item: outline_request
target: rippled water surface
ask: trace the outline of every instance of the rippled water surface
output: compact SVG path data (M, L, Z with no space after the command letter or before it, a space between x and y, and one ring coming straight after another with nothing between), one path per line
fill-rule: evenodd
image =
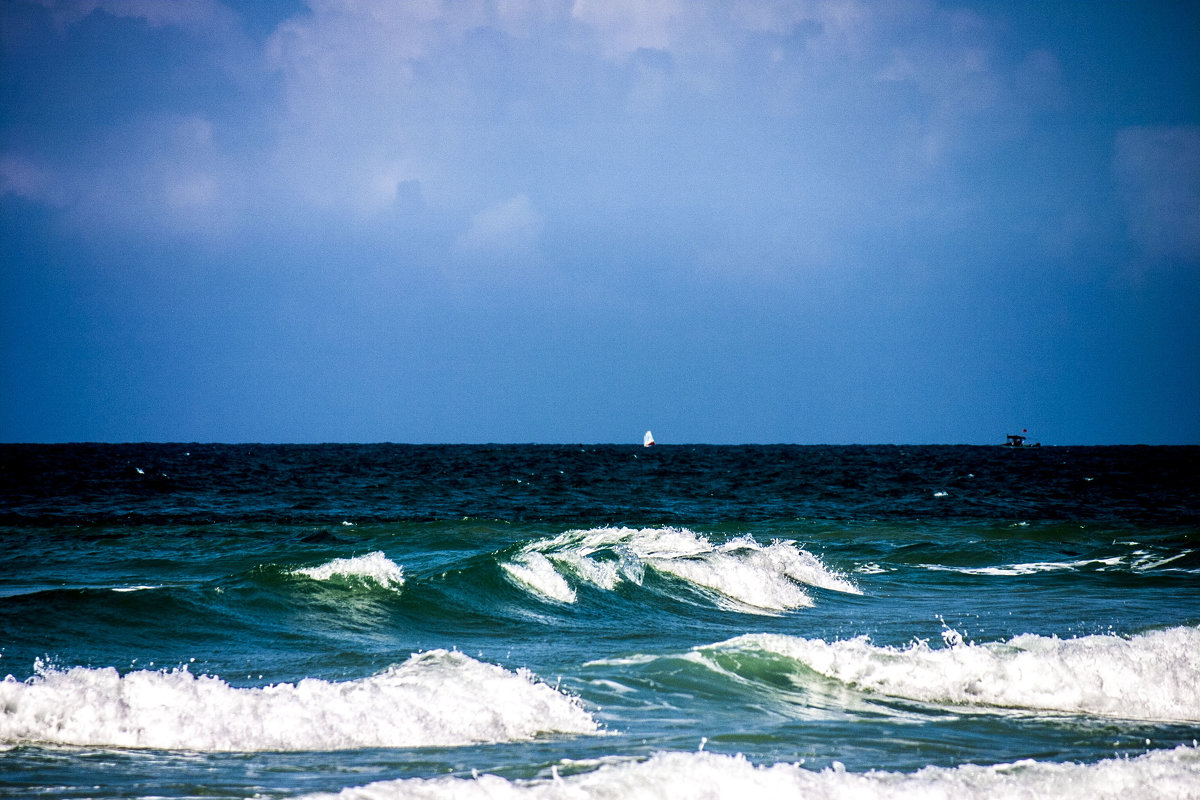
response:
M1133 784L1165 798L1200 794L1200 448L434 446L298 445L0 445L0 676L0 795L16 797L289 797L345 791L347 797L613 796L632 786L661 797L690 797L704 787L734 798L751 791L830 796L856 791L882 796L1021 794L1093 797Z

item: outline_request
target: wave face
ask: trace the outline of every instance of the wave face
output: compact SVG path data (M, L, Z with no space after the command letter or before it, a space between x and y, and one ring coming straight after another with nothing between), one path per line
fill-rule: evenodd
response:
M38 675L22 683L10 676L0 684L0 742L209 751L273 751L332 750L371 747L425 747L520 741L551 733L587 734L597 731L597 723L578 701L536 680L525 669L514 672L452 652L438 650L417 655L374 676L343 682L310 679L258 688L236 688L216 677L192 675L188 670L130 672L122 677L115 668L40 669Z
M575 603L578 594L572 583L585 584L610 592L623 582L643 585L648 570L683 583L711 597L725 607L741 611L773 613L813 605L812 597L801 587L807 585L850 594L861 594L857 586L826 567L819 558L788 540L776 540L764 546L748 535L715 544L704 535L680 527L646 528L607 527L570 531L525 545L502 566L510 578L521 587L542 598L561 603Z
M716 651L757 651L794 660L799 667L864 691L921 702L1086 714L1125 719L1200 722L1200 629L1179 627L1125 638L1112 635L1095 635L1070 639L1024 634L1002 643L966 644L956 632L945 631L950 646L936 649L921 641L902 648L874 646L866 636L832 642L781 635L755 634L738 637L710 648Z
M795 797L810 800L865 798L916 800L927 798L1058 798L1062 800L1139 797L1147 800L1196 797L1200 779L1200 748L1181 746L1173 750L1153 752L1131 759L1106 759L1093 764L1051 763L1028 760L991 766L966 765L953 768L928 767L911 774L887 772L850 773L839 765L817 772L789 762L759 767L742 757L703 753L661 753L643 762L608 763L586 773L562 776L556 767L550 776L528 781L511 781L490 774L471 779L447 778L389 781L344 790L337 794L313 794L304 800L377 800L435 798L503 798L544 800L634 797L664 799L706 797Z
M382 551L376 551L366 555L347 558L338 558L314 567L295 569L292 574L320 581L336 580L377 584L386 589L398 590L405 584L403 568L386 557Z

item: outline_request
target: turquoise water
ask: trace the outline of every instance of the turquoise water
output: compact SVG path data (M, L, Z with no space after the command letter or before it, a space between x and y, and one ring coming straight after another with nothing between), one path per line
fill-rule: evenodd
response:
M16 797L293 797L322 792L359 796L673 796L766 794L917 796L943 790L957 796L1114 796L1135 785L1152 797L1200 795L1200 448L817 447L0 445L0 675L0 795Z

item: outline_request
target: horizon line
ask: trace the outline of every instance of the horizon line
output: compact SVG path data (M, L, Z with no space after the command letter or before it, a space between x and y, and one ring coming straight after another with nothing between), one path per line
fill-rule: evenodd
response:
M140 445L235 446L381 446L472 447L565 447L570 446L635 447L645 449L668 447L1000 447L1012 449L1037 449L1041 447L1198 447L1200 443L1109 442L1105 443L1037 443L1020 447L1013 447L1003 442L793 442L785 441L763 442L658 442L649 448L638 441L594 442L568 441L551 442L525 441L396 441L390 440L368 441L332 440L314 441L218 440L182 440L83 440L37 441L16 440L0 441L0 446L45 446L102 445L117 446Z

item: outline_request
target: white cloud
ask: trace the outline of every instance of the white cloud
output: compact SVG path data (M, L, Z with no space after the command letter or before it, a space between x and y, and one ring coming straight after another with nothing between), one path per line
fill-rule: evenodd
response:
M520 194L496 203L475 213L464 231L455 239L449 258L443 260L440 267L442 276L459 299L487 303L496 290L525 292L533 291L542 303L562 286L562 273L543 251L541 239L546 220L526 195Z
M228 8L215 0L189 0L165 2L161 0L37 0L40 4L49 10L56 24L61 28L75 24L97 11L121 18L141 19L152 27L180 27L194 32L215 29L227 29L232 27L235 16Z
M0 196L11 195L27 200L52 206L63 206L67 201L67 192L60 179L44 166L32 159L14 152L6 152L0 155Z
M947 11L935 5L875 6L852 0L742 0L734 4L713 0L478 0L471 2L360 0L311 0L311 12L282 23L267 44L268 60L286 87L284 116L279 122L275 167L296 198L317 207L349 210L360 215L389 209L397 183L418 179L429 202L460 215L479 195L512 192L511 175L497 180L488 170L503 171L504 161L487 157L486 149L504 150L506 115L516 109L528 131L578 140L581 151L612 146L587 128L587 122L669 107L721 114L722 104L742 105L745 92L761 93L772 105L768 113L801 119L814 130L848 120L867 138L884 135L863 121L887 121L887 112L874 106L891 91L880 80L911 84L924 102L912 105L888 151L897 163L879 165L881 173L896 174L919 162L946 165L962 140L996 126L973 116L1011 111L1014 79L994 62L995 32L978 14ZM480 42L491 42L496 62L473 58ZM662 62L630 57L646 48L670 54ZM739 125L732 111L722 125ZM563 90L573 84L590 92Z
M1122 129L1116 136L1113 167L1124 201L1129 233L1147 256L1200 262L1200 126L1177 126L1173 127L1133 127Z
M175 209L203 209L211 207L216 204L220 197L220 188L217 179L212 175L201 172L171 176L166 182L164 195L168 205Z
M474 255L507 257L520 256L531 256L536 254L539 240L544 224L544 218L535 208L527 196L522 193L487 208L474 215L468 228L458 240L457 246L462 252Z
M908 106L910 134L909 155L931 169L948 165L963 154L963 149L993 142L999 137L1020 135L1020 126L1032 110L1017 85L1034 79L1029 68L1018 79L1018 69L1005 60L994 22L972 11L943 9L932 5L907 6L907 13L881 21L872 49L879 56L890 53L874 78L882 85L894 84L916 92Z
M215 235L232 230L247 202L246 166L220 153L211 122L200 116L176 117L170 116L135 120L94 137L64 162L31 151L11 151L0 154L0 192L61 209L80 228L91 231L136 231L144 234Z
M579 226L641 207L660 217L646 226L664 231L671 215L711 216L720 231L755 225L750 209L735 217L744 197L788 219L806 213L818 240L836 240L867 217L888 222L908 217L942 187L927 188L930 169L964 165L963 149L989 142L998 123L1058 69L1051 53L1000 59L997 29L982 16L926 3L876 5L855 0L416 0L309 0L309 10L281 23L246 68L269 71L247 77L248 99L226 118L221 104L179 116L174 124L133 119L82 135L72 163L8 156L2 171L4 192L62 203L76 191L90 218L127 226L173 214L189 226L210 229L244 209L273 210L283 219L311 219L311 213L380 227L418 210L448 256L538 251L544 219L529 198L546 208L568 207ZM50 8L78 17L94 12L144 19L149 26L198 26L222 17L213 0L160 4L144 0L63 0ZM510 198L481 211L482 198Z
M730 21L748 32L786 36L805 28L804 47L809 53L831 56L856 52L870 34L874 17L870 9L858 0L737 0L730 9Z
M437 124L423 98L414 95L415 67L421 61L453 50L465 30L484 20L472 4L447 6L436 0L409 3L313 1L311 13L283 22L266 43L267 63L282 77L285 89L285 112L280 122L273 168L292 196L315 208L348 211L363 217L393 208L398 184L417 179L427 186L435 185L437 150L422 158L421 143L440 141L429 129Z
M688 18L682 0L656 0L650 3L639 0L574 0L571 13L573 18L589 27L595 32L603 52L607 57L624 57L639 49L653 49L668 50L682 33L681 26ZM696 9L699 5L693 5L690 10Z

